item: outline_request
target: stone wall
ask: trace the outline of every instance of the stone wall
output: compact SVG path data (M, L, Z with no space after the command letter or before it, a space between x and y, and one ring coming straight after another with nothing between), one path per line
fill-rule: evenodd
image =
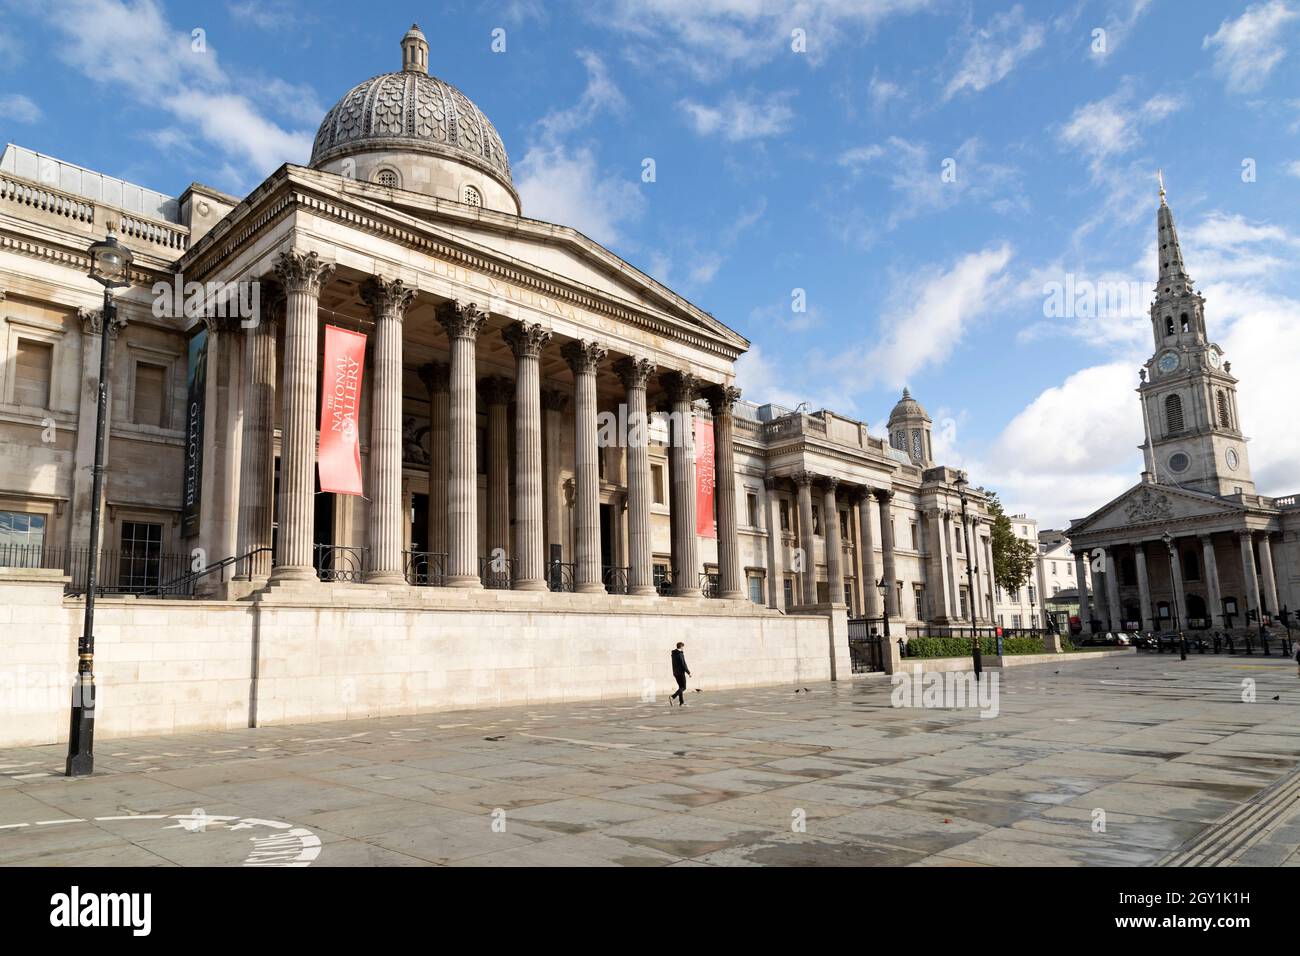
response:
M537 593L312 585L300 589L276 588L252 601L192 601L101 598L96 603L97 735L100 739L509 705L640 698L652 692L660 700L674 689L668 655L676 641L685 641L692 688L711 689L831 680L830 630L826 616L787 616L745 603ZM66 740L71 682L85 604L62 597L62 579L11 571L0 579L0 622L9 632L0 645L0 748Z

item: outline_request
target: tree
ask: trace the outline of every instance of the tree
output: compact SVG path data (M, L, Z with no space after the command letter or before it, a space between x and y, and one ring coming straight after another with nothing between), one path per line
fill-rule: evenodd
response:
M993 518L991 541L993 555L995 583L1006 592L1013 592L1024 586L1029 580L1034 570L1038 554L1038 542L1025 539L1015 534L1010 520L1006 514L996 492L986 490L988 514Z

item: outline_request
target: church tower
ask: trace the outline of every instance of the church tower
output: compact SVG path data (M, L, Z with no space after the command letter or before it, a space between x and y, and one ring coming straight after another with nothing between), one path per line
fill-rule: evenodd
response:
M1153 472L1156 481L1218 496L1255 492L1237 409L1236 383L1220 348L1207 338L1203 299L1187 273L1161 175L1157 220L1159 277L1150 313L1156 352L1142 369L1142 383L1138 391L1143 407L1147 438L1144 448L1148 472Z
M931 420L925 410L910 394L908 389L904 388L901 398L891 412L887 427L892 447L906 453L914 464L922 468L932 467L933 457L931 441Z

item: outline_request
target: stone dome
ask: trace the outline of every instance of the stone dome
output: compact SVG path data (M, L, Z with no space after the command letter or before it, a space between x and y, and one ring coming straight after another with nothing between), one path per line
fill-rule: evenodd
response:
M353 87L327 112L315 138L309 165L313 168L336 172L344 176L484 206L518 212L518 197L513 185L508 156L498 132L481 110L459 89L428 73L428 44L418 26L414 24L401 40L403 55L402 71L377 75ZM478 176L456 176L456 170L477 172ZM485 190L481 181L485 175L494 182ZM488 193L505 193L496 203Z
M904 388L901 399L894 407L889 418L890 425L903 420L920 419L927 422L931 420L923 407L911 395L908 389Z

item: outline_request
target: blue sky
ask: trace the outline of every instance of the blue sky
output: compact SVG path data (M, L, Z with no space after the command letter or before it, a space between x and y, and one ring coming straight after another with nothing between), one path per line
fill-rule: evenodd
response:
M305 163L319 118L356 81L400 67L398 39L414 19L431 39L431 72L462 88L496 124L509 151L526 215L574 225L746 335L755 345L738 372L747 398L838 409L879 429L905 383L934 417L937 454L1051 526L1086 514L1135 481L1141 468L1137 368L1152 352L1146 308L1155 275L1156 168L1163 167L1189 270L1206 296L1210 332L1234 362L1255 476L1263 494L1300 491L1300 430L1295 429L1300 330L1300 0L1083 0L1053 4L932 0L608 0L599 4L519 0L498 3L172 2L85 0L34 4L0 0L0 137L174 195L195 179L243 195L283 161ZM1045 289L1068 282L1134 286L1136 295L1096 314L1045 315ZM644 160L654 160L654 182L643 182Z

